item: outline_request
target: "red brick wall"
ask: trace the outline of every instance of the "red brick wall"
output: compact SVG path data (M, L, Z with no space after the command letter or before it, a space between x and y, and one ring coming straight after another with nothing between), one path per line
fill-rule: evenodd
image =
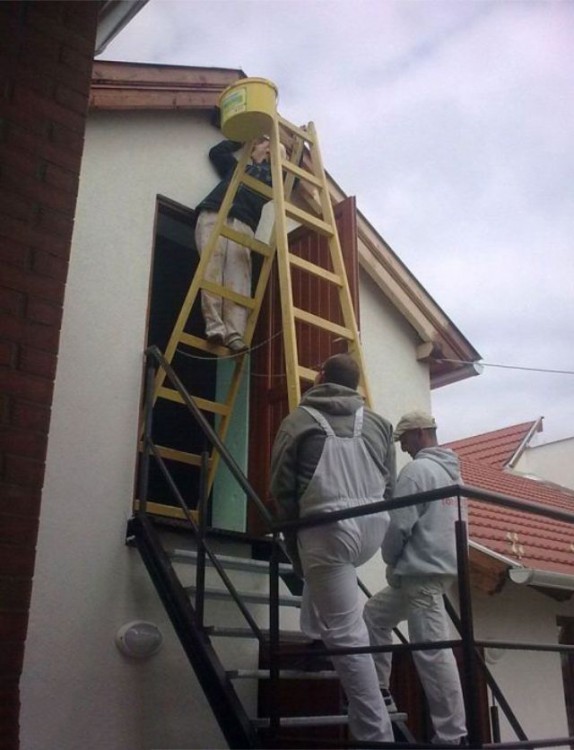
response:
M19 747L19 685L27 626L55 370L86 117L99 2L12 2L0 2L0 747L13 750Z

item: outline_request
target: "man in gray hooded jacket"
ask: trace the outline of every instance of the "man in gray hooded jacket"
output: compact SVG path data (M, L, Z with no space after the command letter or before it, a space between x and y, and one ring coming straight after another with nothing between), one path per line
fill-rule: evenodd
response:
M443 595L455 582L457 571L455 529L454 525L459 516L457 498L446 498L390 511L391 522L382 547L383 558L387 565L387 579L389 586L371 598L365 606L364 615L372 645L382 646L392 644L392 630L401 621L408 620L410 642L427 642L449 640L450 636ZM423 412L410 412L401 418L395 430L395 439L414 460L405 466L398 475L395 499L401 497L462 483L458 458L452 450L438 447L435 418ZM441 746L466 745L466 728L464 704L458 669L451 649L442 649L435 651L413 651L413 658L426 695L434 730L433 743ZM388 688L391 669L391 653L374 654L376 667L383 695L390 710L396 709ZM461 509L462 518L466 518L466 506Z
M271 469L271 490L282 518L293 519L379 502L391 496L394 485L394 448L391 423L366 407L357 389L360 373L356 361L346 353L329 358L322 366L314 386L305 393L299 405L281 424L273 447ZM321 639L328 649L364 647L369 646L369 636L362 616L355 568L370 559L380 549L389 521L388 512L371 514L301 529L296 535L287 538L289 552L295 567L305 578L301 616L301 629L310 639ZM349 727L355 739L367 742L393 742L393 734L390 719L380 692L373 659L369 653L333 656L332 660L348 699Z

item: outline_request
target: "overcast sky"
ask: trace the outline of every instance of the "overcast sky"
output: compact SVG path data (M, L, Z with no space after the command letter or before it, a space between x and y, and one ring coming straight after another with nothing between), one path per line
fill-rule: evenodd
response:
M280 113L294 123L316 122L325 167L348 195L356 195L358 207L489 364L574 371L574 2L563 0L374 0L151 0L99 59L242 69L247 75L268 78L278 85ZM433 392L433 406L444 442L545 416L541 443L574 435L574 374L551 374L485 366L483 374Z

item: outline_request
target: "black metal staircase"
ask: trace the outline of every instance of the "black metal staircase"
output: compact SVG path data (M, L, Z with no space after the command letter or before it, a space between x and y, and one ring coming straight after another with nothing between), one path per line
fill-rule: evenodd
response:
M365 743L351 741L346 731L346 715L335 672L327 668L313 673L299 667L296 659L305 655L307 642L298 631L280 630L280 610L299 606L301 598L291 593L285 584L293 576L280 541L280 525L276 523L248 483L244 475L157 348L148 351L148 372L137 513L128 523L128 541L136 545L220 727L230 748L297 747L367 747ZM208 482L204 482L197 509L188 508L152 441L151 391L156 363L161 366L207 438L265 520L270 534L263 539L253 540L242 534L227 535L234 549L241 545L242 555L225 553L224 534L208 528ZM451 616L461 635L461 640L436 644L399 643L385 649L393 651L463 646L464 665L463 674L471 747L549 747L549 741L530 742L476 649L489 643L474 640L469 595L466 525L458 521L459 553L464 559L459 593L461 608L460 618L451 606ZM187 520L186 544L183 549L164 548L162 529L145 511L149 455L153 454ZM475 709L473 679L485 669L488 684L516 734L518 742L485 744ZM318 685L335 686L333 711L307 716L285 714L281 686L305 685L308 691L309 680L314 684L310 693L319 693ZM225 668L218 646L218 639L251 639L259 650L259 664L246 667ZM254 715L246 709L236 685L243 680L259 681L259 698L265 690L263 715ZM406 726L404 713L392 717L396 743L370 743L368 747L436 747L415 741ZM234 616L226 616L223 622L207 622L213 602L233 608ZM234 579L234 570L263 582L254 591L241 590ZM449 493L461 495L465 487L424 493L423 500L435 500ZM251 544L265 549L264 559L252 560ZM386 507L401 507L421 497L390 502ZM331 514L330 520L358 514L356 510ZM380 510L375 504L359 510L363 515ZM553 741L555 747L571 743L572 737ZM515 500L497 496L498 501L517 504ZM554 651L568 651L574 648L561 646ZM475 492L488 502L487 493ZM320 519L311 519L308 523L320 523ZM322 737L317 728L328 731Z

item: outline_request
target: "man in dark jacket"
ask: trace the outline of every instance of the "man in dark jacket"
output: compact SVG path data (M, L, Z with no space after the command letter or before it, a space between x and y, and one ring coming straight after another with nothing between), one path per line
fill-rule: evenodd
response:
M207 245L217 219L217 215L238 162L233 155L243 144L225 139L209 151L209 157L221 180L218 184L196 208L197 220L195 235L197 248L200 254ZM206 336L209 343L226 345L234 352L241 352L247 348L243 339L248 315L248 309L230 300L202 290L202 310L206 327ZM228 288L244 296L251 297L251 258L250 249L220 235L204 276L207 280ZM263 207L269 199L243 185L240 185L226 220L227 226L250 236L254 235L260 220ZM250 163L246 168L246 173L270 186L271 182L271 170L269 162L269 137L263 136L254 142Z
M283 518L291 519L330 512L382 501L393 492L395 470L392 428L388 421L364 406L362 397L357 391L360 372L357 364L349 355L339 354L330 358L323 364L314 387L307 391L299 405L282 423L274 443L271 468L271 491ZM364 563L379 551L389 520L388 513L381 512L302 529L293 537L287 537L288 548L296 569L301 571L305 580L301 617L301 629L310 639L321 639L328 649L364 647L369 645L368 633L362 616L355 568ZM356 740L368 742L393 741L392 727L379 687L372 655L365 653L333 656L332 660L348 699L350 731Z

